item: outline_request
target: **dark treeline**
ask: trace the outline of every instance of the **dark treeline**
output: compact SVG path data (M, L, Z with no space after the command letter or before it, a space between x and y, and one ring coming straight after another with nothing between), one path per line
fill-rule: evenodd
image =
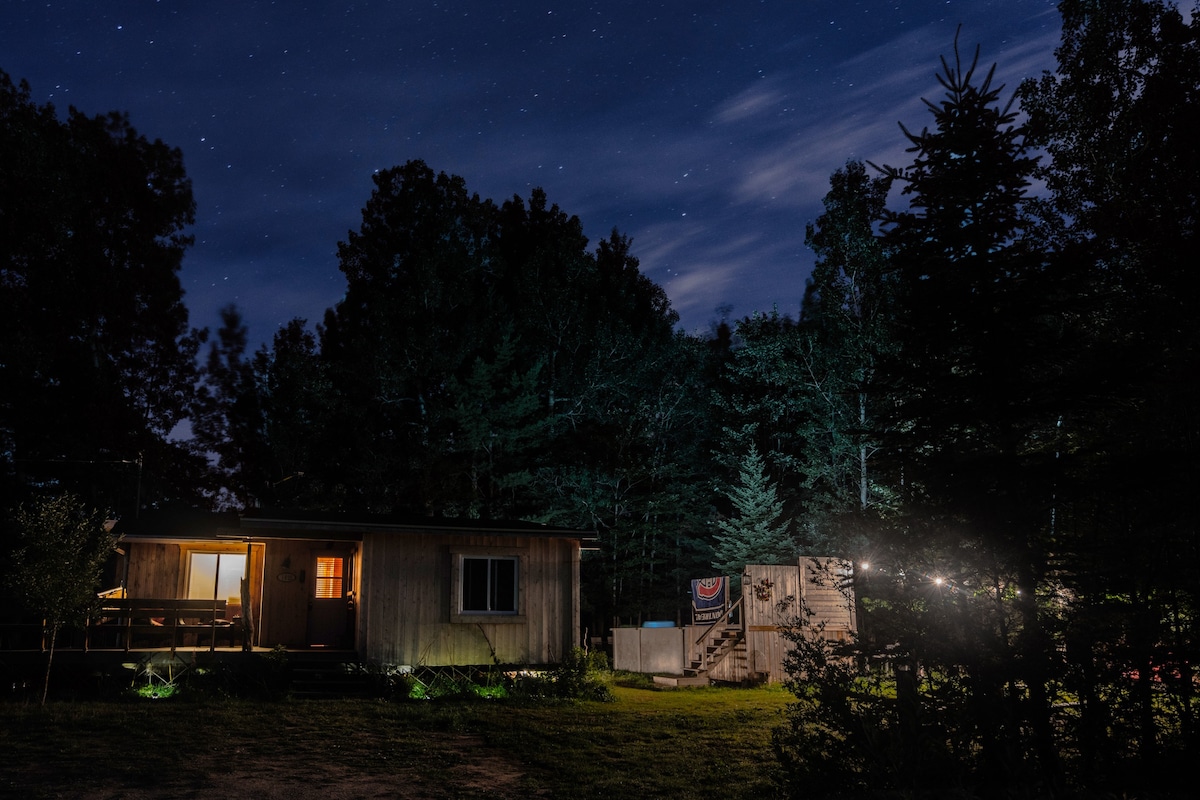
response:
M629 240L616 231L591 249L579 223L538 191L497 204L469 193L464 181L414 161L377 173L359 226L337 248L347 294L316 326L297 319L254 352L237 308L227 308L217 332L188 331L177 274L194 208L179 152L139 137L122 116L58 118L5 76L0 84L0 451L7 508L31 489L75 492L126 515L148 506L259 507L543 521L598 531L600 548L587 563L586 607L593 624L683 613L689 578L807 553L842 556L856 563L861 635L848 662L804 645L796 650L799 703L776 742L797 794L917 796L946 786L965 795L1154 795L1173 764L1196 748L1198 546L1189 490L1196 485L1200 421L1196 262L1200 175L1200 22L1157 0L1065 0L1057 70L1005 93L972 50L950 50L921 130L900 127L912 161L899 167L848 162L837 172L806 240L817 256L799 319L760 313L701 337L679 334L666 294L640 272ZM186 418L192 439L168 437Z

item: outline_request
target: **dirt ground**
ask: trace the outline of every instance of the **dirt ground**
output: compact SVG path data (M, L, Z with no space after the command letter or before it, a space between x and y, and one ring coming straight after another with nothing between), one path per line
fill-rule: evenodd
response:
M19 790L23 798L69 798L81 800L174 800L225 797L263 798L269 800L356 800L360 798L388 798L434 800L442 798L521 798L545 796L520 786L524 772L503 753L487 747L477 736L430 733L421 760L433 758L442 763L444 779L435 782L426 776L430 773L399 753L394 763L366 769L338 764L335 752L317 762L305 755L241 758L235 752L226 760L200 758L190 764L185 775L171 769L172 778L158 784L152 776L153 765L147 765L147 771L126 781L101 774L84 786L57 786L52 766L41 776L26 775ZM0 785L0 794L18 787Z

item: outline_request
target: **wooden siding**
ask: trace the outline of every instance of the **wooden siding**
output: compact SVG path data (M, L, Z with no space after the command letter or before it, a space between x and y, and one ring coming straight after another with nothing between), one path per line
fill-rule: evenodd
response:
M180 596L183 579L181 575L181 549L179 544L130 542L126 545L128 560L128 575L127 592L130 598L175 598Z
M825 625L825 638L833 640L846 640L856 629L856 615L851 586L852 577L850 563L840 559L807 557L800 559L801 580L805 605L811 613L810 622Z
M394 535L386 533L365 533L363 539L358 626L359 650L368 660L384 664L426 666L492 664L540 664L557 662L579 639L578 621L579 543L567 539L438 533ZM452 590L456 556L473 552L482 555L510 555L520 557L518 616L458 617Z
M841 640L848 638L856 629L853 595L845 583L849 566L838 559L802 557L797 565L748 565L743 575L742 589L745 641L739 648L708 673L713 681L737 683L760 680L778 683L788 679L784 669L785 658L790 645L782 633L783 629L794 626L803 607L812 612L808 619L813 623L824 622L826 639ZM689 645L705 632L705 627L689 626L687 632Z

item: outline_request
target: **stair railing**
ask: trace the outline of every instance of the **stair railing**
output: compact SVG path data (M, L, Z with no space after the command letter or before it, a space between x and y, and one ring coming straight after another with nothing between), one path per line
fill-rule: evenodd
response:
M729 622L735 611L740 612L744 598L740 597L727 608L723 614L708 627L694 643L694 652L698 652L698 673L706 672L715 665L720 659L710 661L709 645L718 631L723 634L730 627ZM741 639L745 637L745 615L739 613L736 618ZM721 654L721 658L728 654L729 650L725 649ZM718 650L714 652L722 652Z

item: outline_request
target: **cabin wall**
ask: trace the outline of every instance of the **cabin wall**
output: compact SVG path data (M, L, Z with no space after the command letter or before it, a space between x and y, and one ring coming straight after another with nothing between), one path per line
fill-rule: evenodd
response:
M182 589L183 581L180 575L181 563L181 549L178 544L166 543L128 542L125 545L128 561L128 572L127 593L130 598L177 598Z
M364 657L376 663L417 666L500 664L540 664L557 662L579 639L579 543L565 539L512 537L495 535L406 534L366 533L363 540L358 627L359 648ZM453 597L455 560L461 552L519 556L520 615L456 619L458 598Z

